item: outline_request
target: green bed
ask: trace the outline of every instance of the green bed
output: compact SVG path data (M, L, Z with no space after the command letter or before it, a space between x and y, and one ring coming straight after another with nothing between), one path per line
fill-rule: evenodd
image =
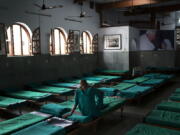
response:
M50 115L47 115L36 112L31 112L33 113L28 113L17 117L12 119L7 120L0 122L0 135L10 134L11 133L26 127L36 123L44 120L50 117Z
M118 91L116 88L108 87L101 87L96 89L101 90L99 91L103 92L104 96L116 96Z
M59 115L60 113L62 117L63 113L64 115L67 111L63 111L64 108L69 109L69 110L70 111L74 105L74 99L71 99L73 100L69 100L58 104L56 104L52 106L53 105L48 105L48 104L44 106L44 112L48 113L52 115L59 116L57 115L61 116ZM104 106L107 106L101 111L102 113L102 115L119 108L123 106L126 100L125 99L117 98L105 97L104 100ZM93 119L87 116L82 116L81 113L80 114L78 107L75 111L75 112L72 116L68 117L68 119L74 121L82 123L86 123L92 120ZM61 110L58 110L59 109Z
M157 86L165 83L166 81L166 79L151 79L146 81L145 81L140 84L143 85L150 85Z
M6 91L6 95L17 98L31 100L38 100L39 101L44 100L50 97L52 95L49 93L45 93L30 91L26 90L22 89L23 90L12 89L12 90L11 92L9 88L7 93L7 89L4 91Z
M134 128L127 132L125 135L180 135L180 131L168 129L167 128L163 128L155 126L153 126L145 124L137 124Z
M131 80L125 80L122 82L129 83L141 83L150 79L147 77L138 77L136 78L135 78Z
M180 95L180 88L178 88L173 92L178 94L179 93Z
M75 83L59 82L48 81L44 82L48 85L56 87L64 87L71 88L75 89L79 87L79 84Z
M123 78L120 76L116 76L102 75L93 75L95 76L82 77L82 79L87 80L99 81L104 82L111 81Z
M142 96L142 95L147 93L151 91L153 88L152 86L140 86L136 85L127 89L123 90L120 91L119 96L121 96L121 97L129 99L139 97L137 96Z
M165 101L163 102L162 102L156 106L158 110L165 110L175 112L179 112L180 114L180 103L179 102Z
M120 91L123 90L127 89L131 87L135 86L135 84L129 83L120 83L114 86L111 86L114 88Z
M60 126L54 125L50 123L47 121L44 121L40 122L36 124L21 130L10 135L65 135L66 133L65 128L64 128ZM59 124L58 122L57 124Z
M0 96L0 107L3 108L15 107L20 105L26 102L26 100L13 98L8 97Z
M106 74L119 75L124 75L128 73L130 71L126 70L98 70L97 73Z
M144 77L154 78L159 79L171 79L175 76L172 74L168 74L154 73L148 73L150 74L145 74Z
M69 88L57 87L56 87L44 85L32 84L31 84L27 85L27 86L34 90L42 92L46 92L55 94L66 95L72 95L74 92L75 91Z
M101 81L93 80L87 80L87 83L91 85L101 83ZM78 79L69 81L67 82L71 83L76 83L80 84L81 79Z
M147 123L159 125L164 126L176 128L180 128L180 113L168 111L160 110L154 110L145 118L145 122Z
M170 100L179 102L180 100L180 93L173 93L169 98Z

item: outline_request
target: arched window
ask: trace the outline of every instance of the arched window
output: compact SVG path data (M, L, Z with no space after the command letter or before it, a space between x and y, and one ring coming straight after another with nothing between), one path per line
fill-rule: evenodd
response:
M58 28L60 27L56 28L51 31L50 40L50 54L53 55L66 55L68 51L67 50L67 38L68 36L66 32L63 28Z
M8 48L9 50L7 55L10 56L30 56L32 54L31 51L31 41L32 33L30 29L26 24L17 22L17 23L14 24L7 29L8 43Z
M82 38L81 36L82 40L82 45L83 49L82 49L84 54L92 54L92 36L90 32L89 31L85 31L83 32L82 33Z

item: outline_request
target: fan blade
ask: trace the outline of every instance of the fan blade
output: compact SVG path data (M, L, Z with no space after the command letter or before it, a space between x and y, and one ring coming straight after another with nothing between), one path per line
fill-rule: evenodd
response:
M34 2L34 6L41 8L43 7L39 5L35 3Z
M82 23L82 21L77 20L69 18L63 18L67 21L70 21Z
M81 17L79 16L67 16L70 17Z
M52 15L39 13L29 11L25 11L26 14L37 15L48 17L52 17Z
M58 8L62 8L64 6L61 5L57 5L59 6L50 6L45 8L47 9L51 9Z

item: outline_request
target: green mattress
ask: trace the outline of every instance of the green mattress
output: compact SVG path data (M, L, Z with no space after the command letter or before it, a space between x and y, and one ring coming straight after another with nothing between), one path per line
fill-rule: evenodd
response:
M147 77L138 77L136 78L135 78L131 80L125 80L122 82L129 83L141 83L150 79Z
M123 106L126 101L125 99L121 98L105 97L103 101L105 106L108 106L106 107L105 108L101 110L102 115L110 112L120 108L121 106L122 108L122 104Z
M152 124L156 124L158 125L172 127L176 128L180 128L180 113L168 111L160 110L154 110L146 117L145 122Z
M33 124L34 124L41 121L46 119L50 117L48 116L41 116L36 114L28 113L23 115L22 115L15 118L0 122L0 135L8 134L12 132L14 132L21 129Z
M125 74L129 72L128 70L98 70L99 73L108 73L121 74Z
M87 80L87 83L90 84L97 84L101 82L102 81L92 80ZM67 82L74 83L78 83L79 84L81 80L82 79L77 79L79 80L72 80Z
M73 93L74 90L70 89L70 88L56 87L49 86L43 85L32 84L30 85L26 85L29 87L35 90L42 92L47 92L57 94L69 94Z
M150 66L145 68L148 70L153 71L162 71L160 72L167 71L165 72L169 71L171 72L174 71L180 71L180 68L178 67L154 67Z
M166 79L151 79L146 81L145 81L140 84L142 85L159 85L165 83Z
M11 134L12 135L65 135L65 129L63 127L52 125L45 121L41 122L40 122L36 124L21 130L15 133Z
M164 101L166 102L162 102L156 106L158 110L165 110L175 112L179 112L180 114L180 103L178 102Z
M137 125L132 129L125 134L126 135L180 135L180 131L173 130L165 128L157 127L158 126L153 126L145 124L139 124Z
M79 87L79 84L75 83L67 83L63 82L65 83L61 82L53 83L54 82L50 83L52 82L46 82L48 85L58 87L62 87L75 88Z
M180 93L174 93L168 98L171 100L176 101L180 101Z
M7 93L5 93L9 96L15 97L16 98L32 100L38 100L50 97L52 95L48 93L35 92L33 91L22 90L18 90L20 91L15 91Z
M168 74L154 73L148 73L150 74L145 74L144 77L154 78L159 79L170 79L174 77L174 75L172 74Z
M122 90L135 86L135 84L129 83L120 83L114 86L112 86L112 87L119 90L119 91Z
M180 95L180 88L177 88L174 93L179 93Z
M111 88L113 87L109 88L111 87L101 87L96 89L101 90L99 91L103 92L104 96L116 96L116 94L118 90L115 88Z
M110 79L121 79L123 77L119 76L115 76L105 75L94 75L93 77L101 78Z
M103 82L101 81L106 81L108 79L97 77L82 77L81 80L87 80L88 81L89 80Z
M125 99L117 98L105 97L103 101L104 101L104 106L106 106L105 108L101 110L102 115L119 108L124 104L126 100ZM64 108L68 109L72 109L72 108L74 105L74 99L70 100L60 103L57 104L52 106L50 104L49 114L55 115L51 112L56 112L54 113L59 114L59 110L57 109L61 108L60 109ZM75 112L76 112L78 113L74 113L72 116L68 117L68 119L74 121L82 123L90 122L89 121L93 119L87 116L82 116L81 113L80 114L78 107ZM64 113L65 112L61 113L64 114ZM47 111L46 113L48 113Z
M119 96L123 97L124 98L135 98L142 95L143 94L144 94L152 90L154 88L151 86L140 86L136 85L136 86L131 87L127 89L123 90L120 91Z
M25 102L26 100L19 99L7 97L0 96L0 107L5 108L10 107L8 106L18 105Z
M47 113L47 114L51 114L51 115L60 117L64 114L72 110L68 107L58 104L53 103L49 103L49 104L42 105L40 109L40 112Z

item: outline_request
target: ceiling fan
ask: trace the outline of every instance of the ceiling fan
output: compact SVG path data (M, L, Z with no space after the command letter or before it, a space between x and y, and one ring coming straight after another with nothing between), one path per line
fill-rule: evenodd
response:
M51 9L58 8L62 8L64 6L62 5L50 6L46 6L45 1L46 0L43 0L43 4L41 5L35 3L34 6L35 6L41 9L42 10Z
M47 17L52 17L52 15L40 13L29 11L25 11L26 14L35 15Z
M73 17L86 18L91 17L93 16L88 16L84 10L83 12L83 4L81 2L81 10L80 15L76 16L70 16L68 17Z

